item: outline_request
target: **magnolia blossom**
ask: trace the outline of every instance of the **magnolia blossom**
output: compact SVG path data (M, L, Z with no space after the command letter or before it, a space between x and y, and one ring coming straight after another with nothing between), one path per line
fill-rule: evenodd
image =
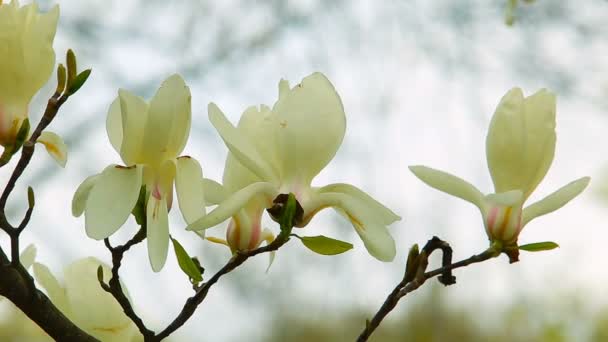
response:
M35 262L33 266L35 279L46 291L53 304L76 325L89 334L102 341L129 341L139 333L134 324L124 313L121 307L112 296L101 288L97 276L97 269L101 265L104 272L104 282L108 282L111 275L111 270L107 265L92 257L75 261L64 269L64 280L62 285L45 265Z
M316 73L307 77L292 89L284 79L279 84L279 98L272 109L266 106L248 108L242 116L237 127L233 126L215 104L209 104L209 117L230 151L228 166L235 169L224 175L230 194L209 214L188 226L189 230L202 230L216 225L231 217L233 221L228 231L228 240L241 247L253 247L260 239L230 237L232 232L259 232L259 225L262 209L272 207L274 199L280 194L293 193L304 210L302 219L296 223L296 227L304 227L316 213L325 208L332 207L349 219L371 255L382 261L391 261L395 255L395 244L386 226L401 218L362 191L350 184L333 184L322 187L312 187L312 179L332 160L345 135L346 119L342 103L333 86L323 74ZM207 196L212 197L212 186L205 189Z
M186 222L190 223L204 215L205 211L202 182L202 171L198 161L188 156L178 157L184 148L188 137L191 123L191 97L189 89L179 75L174 75L166 79L148 105L143 99L124 90L119 90L119 96L110 106L107 121L107 131L111 144L120 155L126 166L110 165L101 173L87 178L78 188L73 198L72 209L74 216L80 216L84 211L86 232L89 237L96 239L105 239L116 231L126 222L138 199L141 187L145 185L147 198L146 213L147 242L150 262L154 271L160 271L166 260L169 242L168 212L172 206L173 184L175 184L180 210Z
M47 13L43 14L39 13L38 6L34 3L19 8L19 2L14 0L7 4L0 3L0 145L5 148L10 148L14 145L17 134L28 116L28 107L32 98L48 80L54 70L55 60L55 53L52 46L56 30L59 13L59 7L55 6ZM45 132L37 141L44 144L51 156L57 160L60 165L64 166L67 158L65 144L55 133Z
M265 209L266 200L262 197L255 196L232 216L226 232L226 240L219 239L214 237L207 237L207 240L228 246L232 252L251 250L260 246L264 240L268 244L274 240L274 235L268 228L262 229L262 215ZM203 179L203 186L205 190L206 200L206 205L216 205L226 200L230 196L251 183L244 184L243 181L247 182L256 177L250 171L240 164L233 155L229 153L225 165L222 185L210 179ZM269 253L269 268L273 261L275 256L275 250Z
M519 234L525 225L535 218L557 210L581 193L589 183L590 177L584 177L570 183L539 201L524 208L524 203L545 176L553 160L556 140L555 125L556 103L555 94L543 89L525 99L520 88L513 88L502 98L491 121L486 141L486 153L488 165L495 189L495 193L484 195L470 183L450 174L423 166L411 166L410 169L417 177L430 186L474 204L480 209L489 240L502 242L505 246L516 245Z

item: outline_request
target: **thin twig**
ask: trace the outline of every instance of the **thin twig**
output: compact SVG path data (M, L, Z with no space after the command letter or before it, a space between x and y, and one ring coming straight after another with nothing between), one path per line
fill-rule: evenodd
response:
M288 234L286 235L280 235L270 244L253 250L236 252L230 260L216 273L206 282L202 286L198 288L195 295L187 299L179 315L160 333L154 338L148 341L160 341L168 336L184 324L193 314L199 305L203 302L212 286L224 275L232 271L241 265L249 258L259 254L278 250L282 246L290 240Z
M145 339L152 337L155 335L154 331L148 329L143 321L135 312L129 300L124 293L120 280L119 272L124 254L133 246L143 241L146 236L146 224L144 223L134 237L124 244L115 247L111 246L108 238L104 239L104 243L107 248L112 254L112 275L109 281L109 284L105 284L101 278L100 281L102 288L113 296L120 305L127 317L131 319L137 327Z
M403 297L419 288L429 279L440 275L438 279L445 287L456 283L456 278L452 275L451 271L455 269L488 260L497 256L496 250L491 248L481 253L455 263L451 263L452 250L448 243L434 236L433 239L429 240L418 257L417 267L414 278L408 281L405 277L390 293L383 304L374 316L371 321L366 322L366 327L358 337L357 342L362 342L367 341L370 336L376 329L382 321L396 306ZM428 258L432 252L440 248L443 252L442 267L426 272L426 268L428 265Z

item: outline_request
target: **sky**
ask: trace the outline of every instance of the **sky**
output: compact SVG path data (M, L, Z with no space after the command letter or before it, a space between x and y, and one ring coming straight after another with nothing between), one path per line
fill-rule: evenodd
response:
M355 250L333 258L314 255L293 241L280 251L270 273L265 274L266 256L259 257L222 279L193 317L174 337L184 341L203 334L211 340L226 341L259 334L273 317L269 312L304 307L310 315L355 308L374 312L401 277L409 247L437 235L452 244L455 261L480 252L488 246L478 210L470 204L427 187L410 173L407 165L424 164L461 176L486 193L494 192L485 161L485 133L499 98L516 85L528 95L544 87L557 93L557 146L552 168L529 200L530 204L582 175L593 177L586 192L563 209L531 222L520 235L520 243L555 240L561 247L551 252L521 255L521 262L510 265L505 256L455 272L459 283L443 291L450 303L474 307L481 313L494 311L521 297L555 298L564 293L579 293L590 311L608 304L605 290L608 274L604 269L607 209L602 193L606 163L602 147L606 146L608 74L605 65L608 3L597 0L584 3L539 1L519 7L514 27L504 25L504 5L485 1L336 1L329 4L317 1L251 2L65 0L40 2L44 9L58 2L62 13L54 45L59 59L67 47L76 50L80 66L94 68L89 83L67 103L49 129L62 135L70 146L67 168L59 169L47 155L38 152L10 201L9 214L19 218L25 209L26 185L34 186L38 205L21 244L36 243L39 259L58 274L69 261L91 255L111 261L102 243L86 238L83 219L70 216L71 195L85 177L121 160L107 140L104 126L107 109L121 87L149 99L164 78L176 72L183 75L193 94L193 126L185 152L201 161L205 176L220 181L227 150L207 119L207 103L216 102L234 124L249 105L274 104L278 95L277 83L282 77L295 84L312 72L321 71L331 80L343 101L347 117L347 134L335 158L312 183L317 186L343 181L360 187L404 218L390 227L399 248L394 263L382 263L369 256L348 222L330 210L322 211L301 233L308 236L322 234L352 242ZM160 330L174 317L192 291L171 255L163 271L155 274L150 270L144 243L127 256L122 275L137 309L153 329ZM171 231L191 253L198 255L210 275L230 257L227 249L206 243L182 230L185 225L176 209L171 212ZM53 86L49 84L31 104L31 116L38 119ZM125 239L136 230L132 221L111 240ZM223 236L224 227L211 228L208 235ZM7 179L10 166L0 170L0 180ZM278 228L268 219L266 225L276 232ZM407 310L407 299L397 310Z

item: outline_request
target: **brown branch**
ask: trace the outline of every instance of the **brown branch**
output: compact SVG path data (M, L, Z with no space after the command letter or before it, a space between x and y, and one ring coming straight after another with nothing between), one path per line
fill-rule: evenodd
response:
M104 284L102 276L99 280L102 288L113 296L120 305L127 317L131 319L137 327L144 338L146 340L155 335L154 331L148 329L143 321L135 312L129 300L124 293L120 282L119 271L125 253L133 246L143 241L146 236L146 225L145 222L133 238L128 241L123 245L112 247L108 238L104 239L104 243L106 247L112 254L112 276L110 279L108 284Z
M495 249L491 248L481 253L455 263L451 263L452 250L448 243L434 236L425 246L420 254L415 256L417 259L415 263L416 267L414 270L406 270L404 278L392 291L387 297L382 306L374 316L371 321L366 322L366 327L358 337L357 342L362 342L367 341L370 336L376 329L382 321L396 306L401 299L421 286L429 279L440 275L438 279L445 287L456 283L456 278L451 274L452 270L491 259L499 255ZM443 253L442 263L442 267L426 272L428 264L428 258L436 249L441 249ZM412 280L408 278L408 274L413 274Z
M36 288L33 278L21 264L19 258L19 237L28 224L32 214L34 205L32 196L27 211L18 227L13 227L8 221L5 214L6 205L9 197L15 187L17 182L33 157L36 141L44 129L49 125L69 96L56 92L49 100L44 114L31 136L23 145L20 157L0 197L0 229L9 235L11 248L11 261L0 247L0 295L7 298L50 336L56 340L71 342L82 341L98 341L71 322L50 300L46 295Z

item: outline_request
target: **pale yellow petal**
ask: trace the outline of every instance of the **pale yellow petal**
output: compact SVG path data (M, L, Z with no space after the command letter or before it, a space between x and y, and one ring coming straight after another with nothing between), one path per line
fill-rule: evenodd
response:
M147 164L160 164L163 160L176 158L183 148L188 137L190 127L191 107L190 92L183 80L179 75L173 75L164 81L150 102L149 113L145 127L144 140L142 148L143 157Z
M60 284L55 277L47 267L41 263L35 262L33 266L34 277L37 283L39 283L45 290L50 299L56 307L60 309L65 315L70 315L70 310L65 290Z
M428 185L436 189L469 202L480 208L483 208L483 195L475 186L460 178L445 172L420 165L415 166L409 166L410 171L421 180Z
M552 212L562 207L581 193L588 185L590 181L590 177L583 177L566 185L539 201L525 208L523 212L523 224L524 226L529 222L535 218Z
M34 262L36 257L37 251L37 250L35 246L36 245L30 244L21 252L20 257L20 261L22 265L25 269L28 269Z
M272 183L259 182L250 185L233 194L224 201L219 204L216 208L206 215L187 226L187 230L201 230L213 227L236 214L239 210L243 208L253 199L259 200L262 207L268 207L272 206L272 202L278 194L278 189Z
M163 267L166 261L169 244L169 227L167 205L166 200L163 198L157 199L152 193L149 198L146 212L147 216L147 241L149 260L154 272L159 272Z
M362 240L369 253L378 260L387 262L393 260L396 254L396 248L394 240L390 234L384 222L389 221L385 214L384 210L379 211L368 205L368 201L364 198L345 193L341 193L323 192L314 194L311 202L316 203L311 211L316 212L324 208L331 207L349 220Z
M486 141L486 148L488 165L495 187L496 192L503 192L518 189L523 191L526 199L545 176L552 162L554 154L556 137L555 132L555 95L543 89L529 97L524 98L520 88L514 88L504 96L497 108L490 124Z
M277 116L277 139L278 153L281 163L282 179L289 181L298 181L308 184L329 162L334 156L342 142L346 127L346 120L343 106L340 98L330 81L322 73L315 73L305 78L299 84L279 98L272 110Z
M67 147L64 142L62 138L56 134L48 131L44 131L37 140L36 142L44 145L47 151L55 160L61 167L65 167L67 160Z
M132 211L138 199L142 180L142 176L141 167L133 167L127 168L115 165L110 165L99 176L90 192L86 202L85 213L85 226L88 237L99 240L106 238L112 234L117 230L125 223Z
M260 180L267 181L272 181L278 177L273 173L272 168L257 150L254 143L249 140L246 135L241 132L230 123L218 107L214 103L210 103L208 107L209 115L209 120L218 132L233 156L245 167L257 176Z
M122 117L121 108L121 104L120 99L118 96L112 103L109 108L107 117L106 122L106 129L110 142L118 154L122 153L121 152L121 147L123 135Z
M115 299L101 288L97 276L97 270L100 265L103 270L104 280L107 284L111 276L111 268L94 257L88 257L77 261L67 266L64 271L65 287L67 298L72 312L71 319L80 327L97 338L104 341L116 341L117 336L120 336L123 330L127 330L133 324L123 311L121 307Z
M202 182L205 201L207 206L212 205L216 205L220 203L226 199L229 195L225 188L219 183L215 181L210 179L204 178Z
M120 147L120 154L125 164L129 166L138 163L143 163L142 146L143 145L144 131L148 117L148 104L142 98L132 94L130 92L120 89L119 93L121 113L122 139Z
M360 189L352 185L344 183L336 183L321 187L317 190L321 193L326 192L332 192L343 193L356 198L365 203L369 208L375 212L383 219L382 222L387 225L399 220L401 220L401 217Z
M189 224L205 215L205 200L203 184L202 182L203 178L201 166L196 160L190 157L181 157L177 159L177 169L175 182L177 195L180 209L185 221Z
M80 184L76 191L72 200L72 212L73 216L78 217L85 211L87 199L88 199L90 192L98 178L99 178L100 174L96 174L88 177Z

